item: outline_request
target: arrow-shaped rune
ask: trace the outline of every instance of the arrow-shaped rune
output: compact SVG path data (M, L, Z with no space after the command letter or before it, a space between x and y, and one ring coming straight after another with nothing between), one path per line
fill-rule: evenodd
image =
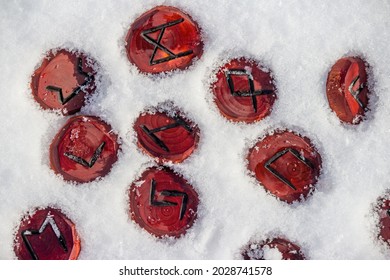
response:
M353 88L358 80L360 79L360 77L359 75L355 77L349 86L348 90L357 102L361 108L364 108L363 104L359 98L359 95L364 88L365 87L364 83L360 84L357 90L355 91Z

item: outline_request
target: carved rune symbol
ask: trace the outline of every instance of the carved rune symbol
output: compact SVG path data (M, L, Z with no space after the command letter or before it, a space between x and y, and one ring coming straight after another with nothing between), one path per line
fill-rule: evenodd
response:
M357 102L362 109L364 107L363 104L359 98L359 95L364 88L365 87L364 83L360 84L360 85L356 91L353 88L358 80L360 79L360 77L359 75L355 77L349 86L348 90Z
M188 200L188 196L186 193L173 190L162 190L161 195L165 196L178 197L182 197L182 203L180 209L180 215L179 219L182 220L184 216L187 206ZM150 205L160 207L169 206L173 206L177 205L177 203L164 200L160 201L155 200L154 198L156 191L156 181L152 178L151 184L149 201Z
M185 20L181 17L180 19L161 25L155 27L147 30L142 31L141 34L142 38L144 39L155 47L149 62L149 65L154 65L172 60L181 57L189 55L193 53L193 51L191 50L186 51L178 53L178 54L173 53L172 51L160 43L166 28L179 24ZM156 54L158 49L159 49L168 55L168 56L160 59L154 60ZM158 36L157 41L150 37L148 34L153 33L160 30L160 32Z
M292 148L287 148L277 153L272 157L265 163L264 167L276 177L291 188L291 189L296 190L296 187L286 178L275 169L270 165L280 158L287 153L291 153L293 155L301 162L307 166L312 169L314 169L314 167L312 163L302 155L296 149Z
M64 105L79 93L81 89L94 79L94 76L89 73L83 71L82 66L82 59L78 57L77 71L79 74L85 77L85 79L84 83L76 87L68 97L64 98L62 90L62 88L56 86L50 85L46 87L46 89L51 91L55 91L58 93L58 97L59 101L62 105Z
M254 87L254 81L253 77L251 73L244 69L230 69L224 72L229 86L230 92L233 96L244 97L251 97L252 99L252 103L254 111L255 112L257 112L257 100L255 96L272 94L274 90L255 90ZM234 83L232 77L233 75L238 76L246 76L249 84L249 91L236 91L234 85Z
M64 157L65 156L74 161L88 168L92 168L101 154L106 143L104 142L103 141L95 151L92 157L89 162L82 158L74 155L67 152L64 153Z
M25 230L21 233L22 237L23 240L31 256L34 260L38 260L39 259L37 255L33 249L32 245L28 239L27 236L38 235L43 233L46 228L49 224L57 238L60 245L66 253L68 250L65 240L54 219L52 215L49 213L44 221L40 227L39 230L35 230L31 229Z
M175 117L174 119L176 122L169 124L165 126L159 127L151 130L146 127L145 125L141 125L142 130L162 149L167 152L171 151L169 149L162 140L155 135L155 133L159 132L173 128L180 126L183 126L190 134L192 131L191 127L180 117Z

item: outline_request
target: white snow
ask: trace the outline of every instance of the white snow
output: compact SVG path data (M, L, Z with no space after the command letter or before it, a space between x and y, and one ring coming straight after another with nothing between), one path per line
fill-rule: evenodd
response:
M14 232L24 213L38 206L54 205L61 208L76 225L80 235L82 248L79 259L233 259L254 236L260 240L279 233L299 245L308 259L390 259L390 253L375 238L375 216L372 209L377 198L389 188L390 76L390 3L384 0L325 1L321 0L239 1L214 0L150 1L140 0L86 1L10 1L2 0L0 12L0 129L0 259L15 259L13 248ZM73 186L55 175L49 167L48 147L54 136L67 119L52 112L42 111L31 96L29 85L31 75L48 50L60 47L82 50L100 64L98 92L82 110L83 114L96 115L108 122L121 138L121 153L110 174L99 181ZM200 196L198 219L185 236L176 240L157 240L128 219L127 194L130 185L153 161L137 149L132 124L144 109L170 99L187 114L201 129L201 139L198 148L187 161L171 166L188 179ZM125 54L124 39L131 23L141 14L159 4L176 6L190 14L203 30L204 55L187 70L152 77L141 74L129 62ZM323 170L315 191L307 201L292 205L279 201L269 194L247 173L245 159L248 149L256 140L275 128L288 128L308 136L317 147L323 159ZM230 123L221 116L210 98L209 86L212 72L227 59L236 56L247 56L259 61L272 71L278 91L272 114L260 122L250 125ZM370 65L371 109L364 121L356 126L342 125L328 106L325 91L327 73L336 60L345 55L361 55Z
M266 260L282 260L283 258L282 253L276 248L272 248L268 246L264 246L263 251L265 261Z

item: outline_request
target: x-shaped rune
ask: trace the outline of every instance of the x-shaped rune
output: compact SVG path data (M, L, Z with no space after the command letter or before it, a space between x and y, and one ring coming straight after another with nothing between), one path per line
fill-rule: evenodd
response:
M360 79L360 77L359 75L355 77L349 86L349 91L354 98L362 109L364 107L363 104L359 98L359 95L364 88L365 87L364 83L360 84L360 85L356 91L353 88L358 80Z
M225 74L230 91L230 92L233 96L244 97L251 97L252 99L252 105L255 113L256 111L257 113L257 100L255 96L272 94L274 90L255 90L254 85L254 81L253 77L251 73L244 69L230 69L225 71ZM234 86L234 82L233 81L232 76L246 76L249 84L249 91L236 91Z
M74 161L88 168L92 168L101 154L106 143L104 142L103 141L95 151L92 157L89 162L82 158L74 155L65 151L64 155L65 156Z
M287 153L291 153L293 155L300 161L307 166L312 169L314 169L314 167L312 163L302 155L299 152L299 151L293 148L287 148L277 153L273 156L265 163L264 167L276 177L291 188L291 189L296 190L296 187L286 178L275 169L270 165L280 158Z
M46 89L51 91L55 91L58 93L58 97L59 101L62 105L64 105L68 102L80 92L80 90L90 82L94 80L94 76L88 73L83 71L82 66L82 59L78 57L77 69L78 73L85 77L85 79L84 83L76 87L68 97L64 98L62 90L62 88L56 86L50 85L46 87Z
M52 215L48 214L46 218L40 227L39 230L36 230L30 229L22 231L21 235L24 242L31 256L34 260L38 260L39 259L37 255L33 249L32 245L28 239L27 236L38 235L43 233L47 226L51 226L52 229L54 233L57 238L59 243L65 252L69 251L68 250L65 240L56 223Z
M178 197L182 197L182 203L180 209L180 215L179 219L182 220L184 216L187 206L188 200L188 196L186 193L173 190L162 190L161 195L165 196ZM150 195L149 200L150 205L159 207L170 206L174 206L178 204L175 202L165 201L167 200L158 201L154 199L156 191L156 182L153 178L151 181Z
M141 129L162 149L167 152L171 151L169 149L162 140L155 135L155 133L159 132L173 128L180 126L183 126L190 134L192 131L191 127L180 117L176 117L174 118L175 122L164 126L149 130L145 125L140 125Z
M184 21L184 20L185 19L181 18L180 19L160 25L150 29L142 31L141 34L142 38L154 46L154 49L151 57L149 63L149 65L154 65L172 60L181 57L186 56L193 53L193 51L191 50L186 51L178 53L178 54L173 53L172 51L165 46L161 44L161 40L165 31L166 28L176 25ZM156 54L158 49L159 49L168 55L168 56L160 59L154 60ZM148 34L153 33L160 30L160 32L158 36L157 41L150 37Z

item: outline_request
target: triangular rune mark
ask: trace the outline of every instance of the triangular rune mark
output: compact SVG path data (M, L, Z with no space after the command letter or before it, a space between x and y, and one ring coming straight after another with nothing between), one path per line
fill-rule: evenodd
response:
M142 31L141 34L142 38L155 47L153 51L152 55L150 58L149 65L154 65L172 60L181 57L189 55L193 53L193 51L191 50L186 51L176 54L174 53L169 49L160 43L166 28L173 26L180 23L184 21L184 20L185 19L181 18L180 19L161 25L155 27L147 30ZM156 53L158 49L159 49L168 55L168 56L160 59L154 60ZM160 30L160 32L158 36L157 41L149 36L148 35L148 34L153 33Z

